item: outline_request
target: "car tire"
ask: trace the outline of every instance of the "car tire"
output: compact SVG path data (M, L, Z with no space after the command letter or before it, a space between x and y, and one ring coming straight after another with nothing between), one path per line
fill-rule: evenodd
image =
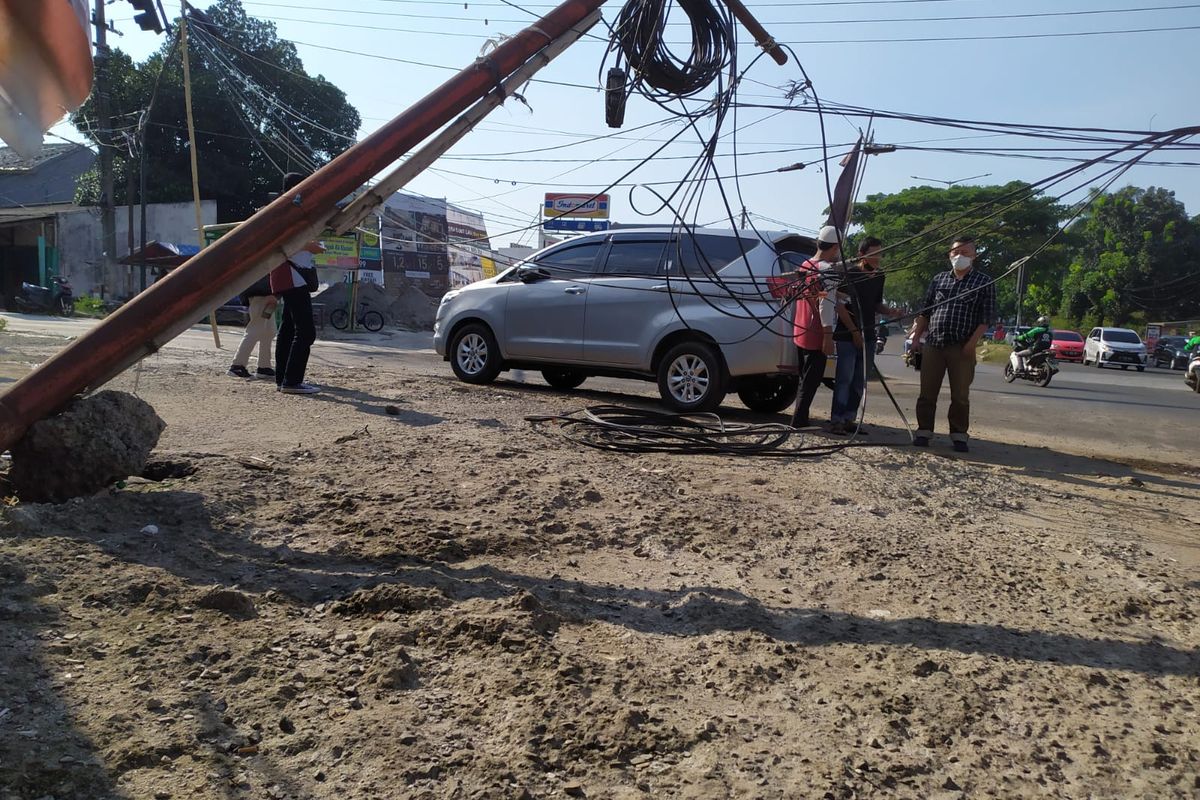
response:
M558 368L560 369L546 369L541 371L543 378L552 388L565 391L577 388L586 380L587 375L576 370Z
M481 323L469 323L456 332L451 341L449 351L451 367L457 377L464 382L475 384L490 384L499 374L502 368L502 359L494 336L489 327Z
M760 375L741 379L737 393L740 400L749 410L761 413L778 413L789 407L795 400L799 387L799 380L797 376L783 375Z
M711 411L719 407L726 393L723 363L716 349L708 344L698 341L687 341L674 346L665 353L658 366L657 379L660 395L665 405L674 410L684 412Z

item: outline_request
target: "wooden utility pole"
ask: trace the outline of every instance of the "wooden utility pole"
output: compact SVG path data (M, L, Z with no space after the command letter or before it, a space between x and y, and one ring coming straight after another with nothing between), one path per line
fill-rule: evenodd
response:
M110 101L110 61L107 43L107 26L104 0L95 0L93 22L96 31L95 52L94 91L96 100L97 126L94 136L99 146L102 242L103 255L101 261L103 273L101 284L107 286L116 250L112 125Z
M180 22L180 30L184 79L186 117L188 131L193 195L198 243L202 250L205 246L205 242L198 174L198 161L191 91L190 68L188 41L188 27L187 4L183 1ZM216 318L216 308L209 312L209 319L216 349L221 349L220 338Z

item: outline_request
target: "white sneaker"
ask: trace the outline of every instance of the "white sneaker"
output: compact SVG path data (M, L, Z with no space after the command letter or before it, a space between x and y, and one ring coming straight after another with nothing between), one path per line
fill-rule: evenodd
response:
M309 395L319 393L320 389L318 387L305 383L301 383L293 386L289 385L282 385L279 389L280 392L287 394Z

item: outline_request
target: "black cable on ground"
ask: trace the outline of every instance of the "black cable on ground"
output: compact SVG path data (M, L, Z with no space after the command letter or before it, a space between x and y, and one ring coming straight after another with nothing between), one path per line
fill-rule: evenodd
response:
M804 445L801 431L782 423L729 423L712 413L677 414L609 405L599 405L564 414L526 416L526 421L535 424L558 424L567 439L581 445L597 449L629 453L665 453L675 455L710 455L788 457L817 457L829 455L854 447L887 446L882 442L864 443L837 442L832 444Z

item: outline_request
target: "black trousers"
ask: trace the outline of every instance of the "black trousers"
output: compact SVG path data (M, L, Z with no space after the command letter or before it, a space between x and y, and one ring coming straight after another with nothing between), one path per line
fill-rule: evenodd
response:
M276 384L294 386L303 382L312 345L316 337L311 296L306 288L296 288L281 294L282 308L282 320L276 344Z
M798 399L792 422L793 425L807 425L811 404L822 382L827 361L827 357L822 350L814 350L797 347L800 382Z

